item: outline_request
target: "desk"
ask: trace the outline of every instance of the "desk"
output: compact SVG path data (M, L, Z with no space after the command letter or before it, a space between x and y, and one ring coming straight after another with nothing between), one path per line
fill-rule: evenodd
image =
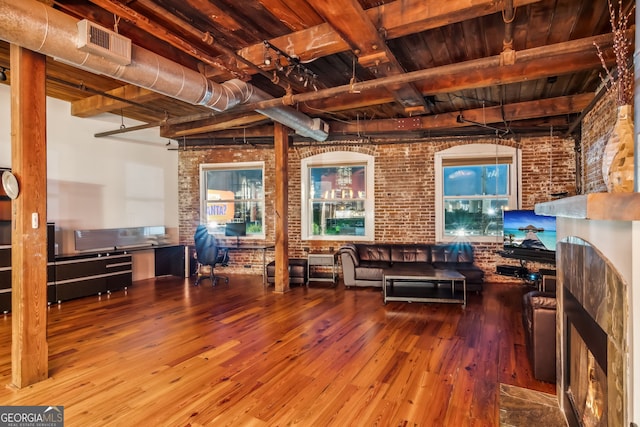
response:
M266 267L266 251L275 248L274 244L257 245L251 244L229 244L226 242L220 242L220 248L227 249L228 251L245 250L262 250L262 261L263 265L262 272L263 284L265 284L267 276Z

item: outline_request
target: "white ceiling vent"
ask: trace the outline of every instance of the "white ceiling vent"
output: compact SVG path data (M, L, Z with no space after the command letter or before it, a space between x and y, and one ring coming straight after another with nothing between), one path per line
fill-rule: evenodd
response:
M79 44L78 48L83 51L88 52L103 57L121 65L127 65L131 63L131 40L85 19L78 22L79 38Z

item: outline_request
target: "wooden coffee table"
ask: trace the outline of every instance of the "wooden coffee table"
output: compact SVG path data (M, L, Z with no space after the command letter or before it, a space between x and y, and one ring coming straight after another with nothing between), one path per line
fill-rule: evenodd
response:
M466 307L466 280L465 276L454 270L444 270L437 269L427 272L421 272L408 270L404 271L400 270L390 270L383 274L383 295L385 304L389 301L418 302L430 302L461 303L463 307ZM456 291L455 286L456 282L462 282L462 291ZM442 283L450 284L450 288L439 287Z

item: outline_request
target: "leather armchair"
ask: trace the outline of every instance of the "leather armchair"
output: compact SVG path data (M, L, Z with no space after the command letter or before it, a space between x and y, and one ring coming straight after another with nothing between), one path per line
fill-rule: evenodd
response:
M526 338L527 352L532 368L534 377L541 381L556 382L556 298L554 293L532 291L524 295L522 318Z

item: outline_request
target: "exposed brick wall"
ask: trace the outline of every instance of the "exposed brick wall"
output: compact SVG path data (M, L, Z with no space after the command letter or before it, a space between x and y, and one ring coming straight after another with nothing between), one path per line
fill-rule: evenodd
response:
M289 231L289 257L304 257L308 249L314 252L328 252L330 248L336 249L349 240L301 242L301 160L323 152L352 151L373 155L375 159L375 212L376 220L375 241L393 243L433 243L435 239L435 191L434 156L436 152L458 145L477 143L496 143L519 147L522 151L522 208L532 208L537 203L551 200L550 193L567 191L575 193L575 160L573 139L542 137L502 140L490 138L427 139L417 142L378 144L322 144L296 145L289 148ZM240 145L232 147L214 147L181 151L179 158L180 242L192 245L192 237L199 220L199 164L206 163L265 161L266 233L267 241L273 242L275 238L274 223L275 160L272 146L257 147ZM512 279L494 274L496 264L513 264L515 260L505 260L496 254L502 244L475 244L476 262L486 271L488 281L508 281ZM261 273L262 255L258 250L251 253L231 252L233 271ZM252 265L249 270L244 265Z
M607 189L603 180L601 166L604 147L617 118L617 108L616 101L617 97L615 91L610 91L603 97L585 117L582 124L581 142L582 166L581 176L583 189L583 193L607 192Z

